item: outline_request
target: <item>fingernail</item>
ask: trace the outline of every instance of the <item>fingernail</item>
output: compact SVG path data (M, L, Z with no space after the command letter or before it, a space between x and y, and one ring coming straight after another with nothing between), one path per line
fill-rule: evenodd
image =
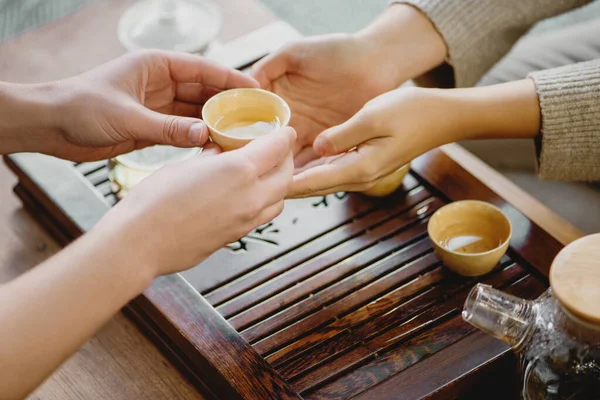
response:
M203 122L199 122L194 124L190 127L189 138L191 143L194 144L201 144L201 142L205 129L206 131L206 126Z

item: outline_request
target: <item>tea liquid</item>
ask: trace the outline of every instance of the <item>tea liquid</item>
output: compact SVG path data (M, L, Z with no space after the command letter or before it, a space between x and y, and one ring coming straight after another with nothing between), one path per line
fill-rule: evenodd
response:
M501 245L502 241L493 237L485 237L475 234L470 235L460 235L447 238L441 241L441 245L449 250L461 253L472 254L481 253L493 250Z
M225 134L234 137L246 139L254 138L266 135L280 128L282 123L279 118L268 112L263 109L245 108L236 110L218 118L215 124L215 128Z

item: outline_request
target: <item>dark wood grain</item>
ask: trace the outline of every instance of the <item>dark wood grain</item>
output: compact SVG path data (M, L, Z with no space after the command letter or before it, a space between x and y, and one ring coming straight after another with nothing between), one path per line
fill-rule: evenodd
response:
M416 221L418 211L428 206L428 212L417 217L422 218L430 214L435 210L440 207L441 203L434 200L430 201L426 200L416 205L406 213L397 215L387 213L388 218L381 224L371 218L361 218L349 228L339 234L345 234L345 241L334 246L319 254L304 257L307 261L297 265L274 278L216 308L220 313L230 319L235 326L247 325L246 319L239 314L266 297L265 294L279 292L297 282L305 279L333 265L337 262L358 253L397 231L402 230ZM294 251L302 254L301 248ZM358 231L356 235L353 231Z
M185 354L190 366L197 374L201 382L210 382L212 390L218 394L219 398L244 399L296 399L300 398L293 388L278 375L264 359L258 357L256 353L206 301L184 280L178 274L158 278L135 302L135 307L145 311L146 316L163 329L168 337L176 346L181 354Z
M355 397L361 400L369 400L389 398L395 398L400 392L403 399L410 400L425 399L438 400L445 400L455 398L463 395L478 381L482 375L498 374L493 381L495 386L484 390L486 397L497 398L489 394L491 390L503 392L503 386L514 386L516 376L515 371L517 365L508 345L482 332L477 332L466 337L455 345L448 347L413 365L401 374L397 374ZM533 275L529 275L505 289L509 293L522 296L529 299L535 298L546 290L545 283ZM510 366L512 370L506 368L506 364ZM483 397L474 397L478 399Z
M383 225L365 234L346 246L340 252L330 256L335 258L318 257L315 262L300 266L296 275L300 275L296 280L303 283L301 287L295 286L282 293L278 293L267 301L241 313L229 319L233 326L237 328L247 326L277 310L287 306L299 298L309 295L314 291L364 267L370 263L386 256L403 246L418 239L426 234L427 219L415 222L413 219L411 227L396 234L384 241L381 235L385 230L394 227ZM273 329L277 326L271 326L267 329L268 322L264 321L259 325L263 328L249 328L243 331L243 336L251 342L268 333L269 329ZM403 261L408 261L429 250L428 243L402 254L398 257L405 257ZM406 227L399 220L397 227ZM314 270L321 272L313 275ZM308 275L310 279L302 279Z
M377 357L378 353L398 346L411 337L434 328L449 316L456 315L460 310L469 291L470 287L454 295L455 291L461 287L457 282L442 289L441 293L426 293L382 316L371 321L341 338L337 338L331 343L322 345L309 355L303 355L302 360L311 360L302 364L294 363L296 367L279 370L302 392L342 374L344 370L351 371L370 358ZM518 266L513 266L496 273L483 281L499 288L507 282L513 282L523 277L526 272ZM331 351L331 346L335 347L335 351Z
M355 218L349 224L343 224L333 230L318 237L319 240L310 241L293 250L286 253L265 264L256 267L248 273L239 277L230 283L221 286L204 294L205 298L213 305L217 307L237 296L248 293L253 288L282 273L295 267L311 258L328 250L341 243L362 233L368 228L386 221L414 205L431 197L431 193L422 187L416 188L418 184L413 177L409 185L405 183L406 196L397 196L389 207L380 207L372 212ZM227 314L228 309L224 307L220 309L223 314Z
M355 290L359 290L364 285L368 283L367 276L369 272L369 267L359 272L312 295L268 319L242 332L242 336L251 342L255 338L261 337L265 336L286 324L294 321L305 315L322 310L328 310L330 304L340 304L335 301ZM400 268L406 263L418 258L431 251L431 243L426 239L423 240L394 253L395 263L394 267ZM337 268L330 271L334 278L341 274L345 275L356 271L344 268ZM321 284L328 283L329 277L316 276L315 280ZM357 269L361 267L361 264L353 265L349 263L344 263L343 267L348 265ZM357 263L361 262L360 257L354 257ZM384 251L384 246L376 250ZM325 283L319 280L324 277ZM377 258L369 261L377 262ZM337 314L330 314L332 318ZM309 287L312 282L307 282ZM362 264L363 268L368 264ZM379 255L372 253L368 255ZM365 282L360 280L365 278ZM388 251L382 254L390 253Z
M282 214L266 227L261 227L230 248L216 252L197 268L183 274L199 292L207 296L212 303L220 303L219 299L212 298L212 293L220 287L234 282L240 292L256 285L255 277L262 277L262 272L256 276L252 273L259 269L268 273L277 273L293 266L294 255L290 263L278 260L288 253L323 236L361 216L370 213L378 206L386 208L393 207L394 203L388 201L375 201L359 196L348 196L341 193L320 198L289 200ZM395 198L402 203L403 192L400 192ZM408 180L407 184L418 184L414 178ZM218 265L218 269L213 268Z
M415 392L404 391L400 392L398 387L384 395L380 392L365 390L389 378L403 375L398 373L418 364L420 360L427 358L444 348L449 348L455 343L466 337L476 329L464 322L460 316L454 316L455 314L449 311L440 318L446 321L417 336L410 338L402 347L397 347L330 384L314 391L306 393L304 398L311 399L346 399L364 392L363 398L368 399L390 398L395 393L402 393L402 399L418 399ZM528 292L535 297L545 290L545 285L532 274L512 284L506 291L514 293ZM421 377L411 376L415 381L415 387L423 380L433 378L432 374L438 374L442 372L438 367ZM451 398L448 392L444 393L438 390L438 398L443 399ZM469 352L462 357L470 357Z
M332 337L351 327L359 327L362 323L395 307L402 301L444 279L445 274L441 268L437 267L439 261L434 254L430 253L403 266L392 256L382 260L366 270L365 274L384 274L388 267L392 272L361 288L351 293L332 304L313 313L308 317L301 320L254 344L254 348L261 354L270 354L272 350L290 343L290 344L266 358L276 367L299 355L305 349ZM297 332L311 332L311 334L293 342L290 341L297 336ZM327 289L336 291L335 285Z

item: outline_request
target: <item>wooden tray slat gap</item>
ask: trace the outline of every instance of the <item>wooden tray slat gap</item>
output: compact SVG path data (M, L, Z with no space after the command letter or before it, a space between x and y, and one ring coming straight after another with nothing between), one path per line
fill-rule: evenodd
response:
M253 289L261 284L274 277L296 267L312 258L316 257L349 240L364 233L367 225L371 223L376 224L383 223L394 218L413 207L414 205L431 201L431 193L426 191L422 186L414 189L406 195L407 203L399 206L391 216L388 209L373 209L355 217L346 224L338 225L320 236L312 238L287 251L276 256L260 264L255 268L246 271L223 283L219 286L204 292L203 295L214 307L218 307L249 290Z
M366 370L370 366L389 359L388 353L397 350L406 355L402 370L466 337L476 329L463 322L457 311L450 312L439 318L438 324L420 335L413 336L404 342L404 346L397 348L390 348L385 351L376 352L356 363L354 370L350 371L346 370L343 377L342 371L312 384L304 380L293 382L294 387L298 390L303 398L307 400L320 399L335 400L347 399L384 379L377 377L372 379L364 378L360 381L355 383L353 387L340 388L341 385L328 385L340 381L344 381L347 377L357 373L367 374ZM339 390L334 392L330 387ZM381 375L386 373L382 370Z
M340 282L336 285L328 287L327 289L308 301L295 304L284 318L289 321L288 325L255 344L255 349L264 356L270 354L291 343L295 342L327 324L339 327L339 320L346 315L370 303L375 298L386 294L414 279L421 274L425 275L436 268L437 260L431 262L431 257L426 257L430 252L424 252L413 258L406 258L399 260L393 255L386 258L387 262L383 263L377 263L369 267L367 272L374 276L366 279L358 286L354 287L346 280ZM391 268L396 268L384 278L376 278ZM304 315L307 311L312 313L297 320L297 315ZM353 276L348 280L354 280ZM389 281L383 283L384 279Z
M106 197L111 196L109 195L114 194L113 191L112 184L110 180L106 180L108 181L103 182L96 186L96 189Z
M362 367L367 363L374 362L386 353L402 345L408 346L412 343L418 343L425 340L421 336L429 337L431 331L435 332L436 328L441 331L444 330L445 323L456 318L460 311L458 310L452 310L446 312L435 319L428 322L422 329L412 331L404 336L399 341L377 350L368 349L368 343L360 343L349 351L343 353L340 357L333 360L333 362L341 360L346 356L351 359L359 356L356 360L346 364L342 361L333 369L328 369L329 374L321 374L319 366L306 374L301 374L293 378L286 377L287 380L292 383L293 387L305 398L307 392L318 390L329 383ZM458 340L472 332L474 328L455 339ZM428 331L424 332L425 328L431 329ZM327 368L327 364L322 368ZM318 372L313 374L310 372Z
M425 223L421 223L406 231L402 231L390 241L381 242L330 267L323 270L317 275L305 280L291 288L286 292L267 300L269 309L264 302L260 308L256 306L228 321L233 325L240 328L243 337L252 342L270 333L282 325L281 318L271 318L265 319L266 312L282 312L281 308L282 304L287 308L296 302L292 294L298 296L308 292L313 293L318 289L329 285L330 282L334 283L355 272L396 252L405 255L407 262L428 251L430 246L430 242L424 229ZM244 330L244 326L249 327Z
M471 287L474 282L482 282L497 288L502 288L515 282L527 275L527 271L518 264L511 264L504 268L497 270L493 273L485 276L481 279L473 279L465 280L459 279L452 281L448 284L442 283L431 292L437 291L436 296L432 301L420 308L424 312L415 316L415 318L419 318L423 314L434 312L437 307L442 307L454 304L461 308ZM394 310L381 316L381 318L369 322L370 326L365 326L361 327L361 332L366 340L379 336L391 329L394 329L403 323L394 319Z
M361 342L367 341L382 335L391 330L404 329L403 326L416 318L423 318L423 315L428 315L435 311L436 304L442 304L445 298L462 291L468 286L469 282L458 280L450 283L444 282L426 290L415 294L412 298L407 298L401 303L392 309L380 314L376 318L372 318L365 323L347 328L345 336L329 339L313 349L313 354L304 354L304 361L308 357L319 357L330 358L340 351ZM302 367L302 360L285 364L281 363L275 364L283 375L287 375ZM516 269L511 272L512 279L517 279L525 274L522 269ZM487 282L495 283L494 277L488 277ZM445 297L439 296L445 293ZM315 353L315 350L322 353ZM505 271L512 266L501 271Z
M269 300L269 298L293 286L301 281L305 281L327 269L342 263L366 251L380 243L384 243L392 237L402 236L406 232L410 232L414 227L424 223L425 219L442 204L434 200L425 205L421 206L424 202L412 208L406 213L402 214L373 230L364 234L353 238L281 274L257 287L252 290L248 291L216 308L219 313L229 320L237 329L248 324L246 317L241 317L252 309L256 309L257 305ZM423 213L418 216L417 211L425 209L422 207L430 207ZM417 234L424 232L427 228L422 228Z
M398 287L387 294L359 307L343 316L334 320L328 325L320 326L318 330L311 332L309 337L299 337L289 346L267 358L269 362L277 368L289 368L289 363L299 360L306 354L316 351L318 347L336 343L340 336L356 330L379 316L390 312L413 299L418 298L439 286L443 274L440 267L435 267L424 275L422 279L416 278ZM373 306L379 308L371 315L370 310ZM381 299L386 306L381 306L377 304ZM399 298L393 300L389 299L395 295Z
M208 299L213 298L212 293L237 280L241 277L285 256L295 252L295 250L312 242L319 241L323 235L326 235L335 230L351 223L355 219L371 213L377 211L374 205L369 205L369 207L359 212L351 217L344 220L324 231L319 232L307 239L274 255L255 264L248 268L244 268L239 274L235 274L219 283L213 286L207 287L200 292L201 295Z
M297 373L293 379L283 370L279 371L287 380L292 382L295 388L301 393L312 388L316 388L337 377L359 367L376 353L380 355L422 334L426 336L448 318L459 313L471 288L466 288L448 301L437 301L434 306L406 320L401 320L391 328L384 331L375 332L371 329L367 330L361 328L366 334L361 341L361 346L357 350L344 353L341 357L329 356L320 362L321 366L308 373ZM503 288L519 282L527 273L519 266L503 270L483 281L497 288ZM510 272L509 281L504 280L503 272ZM360 339L360 335L355 331L356 336ZM431 329L425 333L425 329Z
M297 245L288 248L270 257L269 257L250 267L245 269L238 274L234 274L230 277L212 286L203 289L200 293L205 298L214 300L214 293L220 289L224 288L228 285L237 281L244 276L258 270L266 265L287 255L295 252L295 250L312 242L318 241L322 236L331 232L352 222L357 217L356 215L343 221L324 232L321 232L302 242ZM370 208L357 215L363 216L377 210L371 206Z
M361 291L369 291L368 286L349 295L340 301L331 306L332 311L337 311L336 307L340 309L340 314L332 320L326 320L327 315L316 313L297 323L298 327L293 325L255 344L254 348L264 356L268 355L267 360L277 367L295 358L326 341L330 340L351 328L356 329L377 317L390 311L412 298L416 297L434 288L443 280L444 274L436 262L420 276L408 281L396 276L391 283L384 282L390 288L380 295L366 297L367 302L363 301ZM303 333L310 325L314 326L311 332L293 337L294 329ZM346 303L353 307L345 309ZM378 286L376 281L371 287ZM414 266L419 267L417 262Z
M95 172L102 170L106 170L106 174L108 174L108 164L107 160L101 160L93 162L75 163L74 165L75 169L79 171L82 175L87 176Z
M386 258L391 256L402 257L401 263L410 262L432 251L430 241L423 232L419 232L411 241L391 249L387 246L380 248L370 247L361 252L344 259L328 268L324 269L302 281L292 285L284 291L275 293L270 297L262 302L253 306L247 310L252 310L281 300L280 307L273 311L277 313L282 312L296 306L299 302L294 300L295 296L306 296L313 297L337 284L347 278L355 275ZM370 282L356 282L357 290ZM364 261L364 259L374 254L372 259ZM318 303L321 307L331 303ZM243 315L246 310L237 315ZM261 322L257 320L255 325ZM418 244L417 249L413 247ZM312 302L317 300L312 298Z
M392 376L441 350L438 346L443 343L445 348L469 336L468 332L474 332L475 328L462 321L462 317L458 316L450 323L456 327L450 330L440 326L428 331L406 343L402 347L393 348L381 357L366 364L328 385L312 388L300 394L306 399L346 399L356 395ZM545 285L533 275L529 274L511 283L500 288L511 294L524 293L529 293L529 298L535 298L545 290ZM412 399L410 393L406 393L406 397Z
M389 330L396 329L418 317L428 312L427 307L434 306L440 304L469 285L469 281L455 279L452 283L436 281L433 287L429 287L414 294L410 297L404 297L404 301L391 309L382 312L365 322L345 328L345 336L332 337L312 348L297 354L291 359L281 360L273 364L284 376L291 376L302 371L302 365L307 363L307 358L323 357L330 359L337 356L338 352L384 334ZM519 274L511 274L512 279L518 279ZM499 273L513 267L513 265L499 271ZM489 277L488 281L494 283L493 278ZM308 350L312 350L312 354L307 354ZM522 272L516 269L511 272ZM368 322L368 327L362 327ZM401 310L403 314L398 314Z

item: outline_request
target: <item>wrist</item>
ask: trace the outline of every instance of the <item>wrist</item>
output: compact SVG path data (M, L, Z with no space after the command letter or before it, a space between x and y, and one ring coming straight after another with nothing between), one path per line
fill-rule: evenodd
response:
M30 84L18 84L1 82L0 87L0 105L2 109L0 116L0 153L27 152L43 152L52 142L60 130L59 115L58 87L56 83Z
M541 127L541 112L538 98L534 83L531 79L517 81L491 86L461 89L440 90L444 99L444 105L455 117L458 127L454 140L486 139L503 138L533 138L539 134Z
M381 16L368 26L354 35L357 40L362 42L367 52L365 58L371 61L367 73L385 77L390 90L396 88L409 79L413 79L431 70L441 64L445 60L447 53L445 42L431 21L420 11L410 5L402 4L393 4Z
M93 246L92 253L101 260L103 264L107 264L114 269L114 276L122 281L133 297L144 291L158 275L158 267L147 248L143 242L145 236L134 229L137 225L134 220L119 220L120 215L115 215L112 209L83 239Z

